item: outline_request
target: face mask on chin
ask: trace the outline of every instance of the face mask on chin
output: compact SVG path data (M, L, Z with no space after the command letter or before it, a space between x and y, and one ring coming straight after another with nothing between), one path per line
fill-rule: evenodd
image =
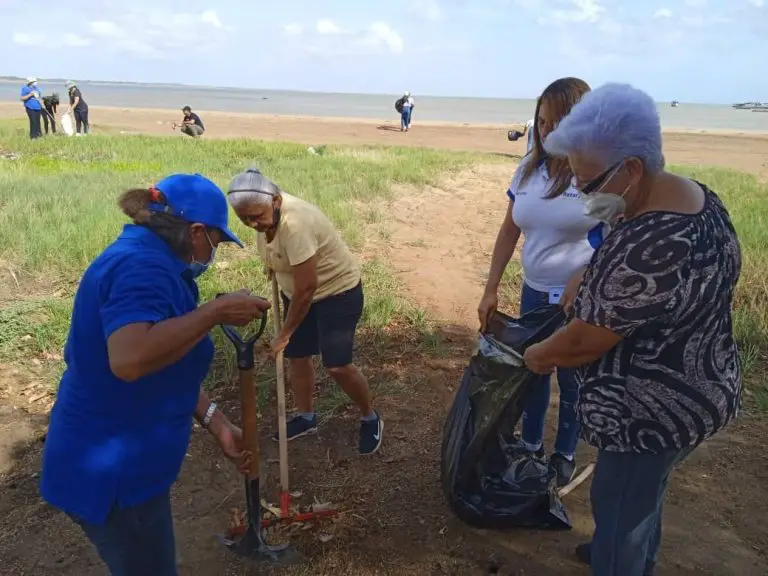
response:
M206 272L215 259L217 248L213 245L206 230L205 235L211 247L211 252L210 256L206 262L200 262L194 259L194 256L188 267L188 268L194 279Z
M577 190L584 205L584 211L587 216L612 225L623 215L627 207L624 197L631 187L629 184L620 195L605 192L601 191L614 177L624 164L620 163L580 189L574 185Z
M615 224L618 219L626 210L626 202L623 198L631 186L628 186L620 195L602 192L596 192L589 194L580 193L581 200L584 204L585 214L590 217L607 223L611 225Z

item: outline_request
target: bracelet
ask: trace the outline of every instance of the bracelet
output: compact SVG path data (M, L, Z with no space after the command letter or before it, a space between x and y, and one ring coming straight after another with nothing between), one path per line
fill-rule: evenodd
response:
M211 422L213 416L217 408L217 404L215 402L211 402L202 421L202 427L207 430Z

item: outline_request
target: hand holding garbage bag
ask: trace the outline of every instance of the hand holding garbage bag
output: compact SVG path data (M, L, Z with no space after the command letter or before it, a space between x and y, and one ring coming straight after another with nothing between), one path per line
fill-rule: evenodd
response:
M570 524L566 511L555 490L553 474L546 465L534 460L522 461L519 457L519 447L514 436L514 429L522 414L529 395L539 378L526 367L523 359L525 352L552 334L566 320L562 308L556 304L534 309L517 320L492 310L484 330L479 336L477 349L465 372L444 426L441 456L441 477L444 494L453 511L462 521L480 528L505 529L516 527L570 529Z

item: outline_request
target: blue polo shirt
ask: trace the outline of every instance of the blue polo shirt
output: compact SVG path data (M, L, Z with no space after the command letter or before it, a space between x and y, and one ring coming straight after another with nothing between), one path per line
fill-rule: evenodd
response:
M122 508L140 504L168 490L177 478L189 443L194 412L202 383L213 357L213 343L208 335L178 362L133 382L121 381L110 371L106 341L112 333L129 324L161 321L186 314L196 308L199 296L196 284L186 271L187 267L156 234L141 226L127 225L118 239L93 261L83 276L75 297L70 329L64 353L67 368L62 378L51 416L42 462L41 495L50 504L89 523L103 524L114 506Z
M42 108L40 102L35 98L30 98L24 102L24 106L32 110L41 110ZM33 89L32 87L26 85L21 88L20 97L23 97L31 93L36 91L41 94L43 93L39 87Z

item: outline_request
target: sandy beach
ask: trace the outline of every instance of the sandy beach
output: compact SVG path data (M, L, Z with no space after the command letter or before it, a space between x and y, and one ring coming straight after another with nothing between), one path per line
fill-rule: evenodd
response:
M524 153L524 141L508 142L505 134L513 125L485 125L436 122L419 122L416 115L411 132L404 134L400 132L396 117L380 121L352 118L331 118L267 115L205 111L198 111L206 127L205 139L245 137L266 140L292 141L309 145L336 144L363 145L390 145L441 148L519 156ZM768 134L713 130L695 131L665 130L665 151L668 162L691 165L713 165L733 168L753 173L768 181ZM95 133L168 135L181 134L172 131L172 123L181 119L181 111L172 110L91 106L90 113L93 129ZM0 102L0 119L23 118L23 111L17 102Z

